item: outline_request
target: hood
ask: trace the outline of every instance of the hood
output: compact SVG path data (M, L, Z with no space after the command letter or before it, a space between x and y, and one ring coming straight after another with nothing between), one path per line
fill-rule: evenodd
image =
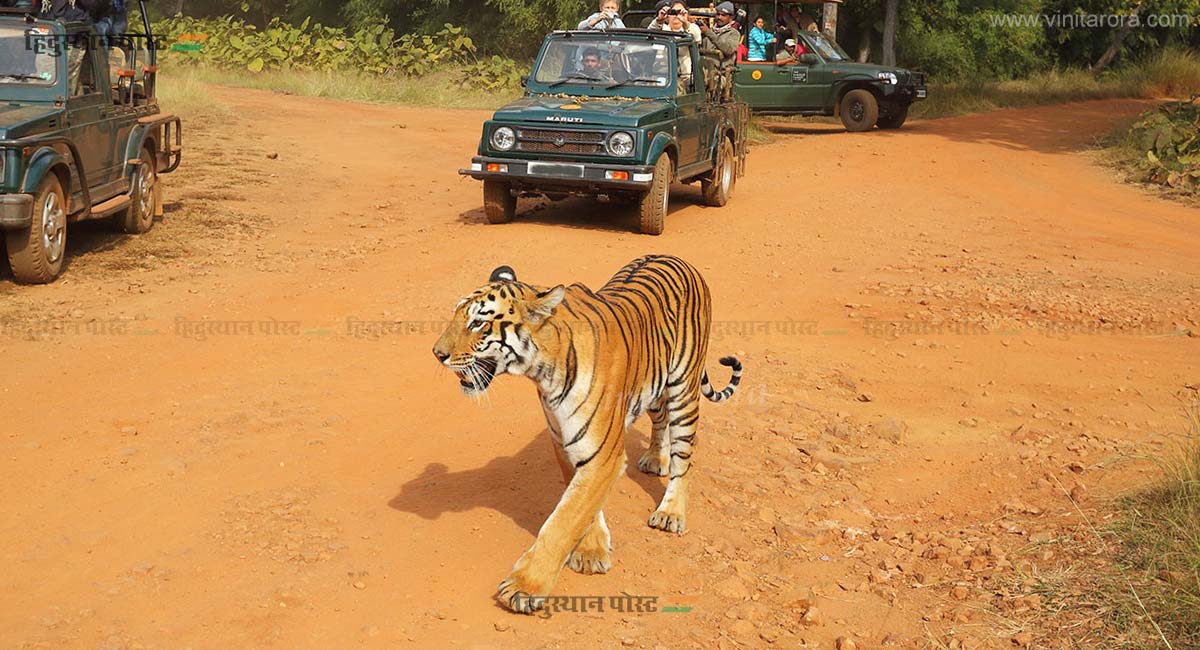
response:
M843 61L841 62L832 62L825 64L831 69L839 71L839 76L847 77L850 76L862 76L876 79L879 72L888 71L893 72L902 77L910 73L906 69L896 66L885 66L874 64Z
M45 105L10 103L2 103L0 107L0 139L14 139L58 128L61 124L62 109Z
M668 119L674 106L669 98L648 99L643 100L591 98L582 98L582 102L574 99L554 96L528 96L511 103L496 111L493 120L511 122L578 124L587 124L609 126L635 127Z

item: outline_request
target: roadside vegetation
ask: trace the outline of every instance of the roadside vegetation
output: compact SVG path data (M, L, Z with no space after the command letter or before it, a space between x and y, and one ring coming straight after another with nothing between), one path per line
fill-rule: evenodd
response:
M1200 402L1193 402L1188 410L1187 430L1173 452L1160 461L1162 476L1158 483L1145 491L1121 501L1122 515L1112 531L1120 543L1119 569L1128 582L1115 580L1110 587L1113 598L1122 605L1123 618L1153 632L1148 641L1157 646L1166 647L1161 641L1169 641L1174 648L1200 648Z
M1167 193L1181 198L1200 199L1200 89L1187 100L1167 102L1152 110L1144 112L1128 129L1123 129L1111 137L1107 151L1109 160L1127 174L1129 180L1161 187Z

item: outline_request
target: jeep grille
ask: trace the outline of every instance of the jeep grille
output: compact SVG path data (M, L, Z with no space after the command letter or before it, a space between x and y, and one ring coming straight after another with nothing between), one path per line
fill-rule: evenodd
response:
M523 128L516 131L517 144L515 148L519 151L554 152L585 154L605 154L605 133L601 131L578 131L547 129Z

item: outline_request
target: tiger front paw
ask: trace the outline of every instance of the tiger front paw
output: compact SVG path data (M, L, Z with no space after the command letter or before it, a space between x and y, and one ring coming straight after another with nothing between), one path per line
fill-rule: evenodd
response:
M640 458L637 465L640 471L644 473L656 476L667 476L669 468L669 456L653 450L647 450Z
M648 521L648 525L653 528L673 533L683 533L686 529L686 518L683 512L673 512L660 509L653 512Z
M531 580L521 571L515 571L499 583L497 597L501 604L510 610L517 613L530 614L544 607L549 590L548 585Z
M612 568L611 551L610 544L606 536L590 533L581 540L579 544L570 554L567 564L572 570L582 574L601 574L606 573Z

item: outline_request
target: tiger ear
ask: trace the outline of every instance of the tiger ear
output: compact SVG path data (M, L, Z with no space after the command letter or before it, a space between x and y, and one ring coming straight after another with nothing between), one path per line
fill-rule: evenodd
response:
M527 307L529 316L532 323L539 323L550 317L565 297L565 287L562 285L558 285L548 290L538 293L534 299L529 302Z
M516 281L515 271L510 267L506 265L502 265L493 270L489 278L489 282L510 281Z

